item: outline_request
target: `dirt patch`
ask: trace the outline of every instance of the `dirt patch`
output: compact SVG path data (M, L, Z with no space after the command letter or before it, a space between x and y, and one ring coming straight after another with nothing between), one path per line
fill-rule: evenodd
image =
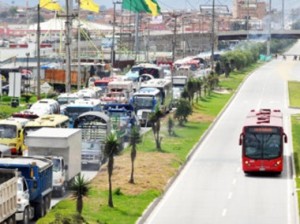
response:
M176 168L172 165L176 160L175 156L171 154L159 152L138 152L137 157L135 163L135 184L128 183L130 178L131 170L131 163L130 154L131 153L127 152L122 155L115 158L114 169L113 173L112 180L113 189L120 188L123 193L131 195L136 195L141 193L150 189L156 189L162 191L166 185L171 176L173 176L176 172ZM107 163L101 169L97 176L93 179L92 183L93 187L97 188L101 190L108 190L108 184Z
M212 122L214 119L214 117L207 115L196 113L194 113L188 117L189 122L190 121L197 122Z
M215 93L224 94L229 94L232 92L230 90L222 88L218 88L213 90Z

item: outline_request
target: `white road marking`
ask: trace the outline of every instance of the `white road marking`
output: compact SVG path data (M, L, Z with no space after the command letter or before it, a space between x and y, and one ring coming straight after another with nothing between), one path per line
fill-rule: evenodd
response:
M227 212L227 209L223 209L222 216L226 216Z
M231 199L233 194L231 191L228 195L228 199Z

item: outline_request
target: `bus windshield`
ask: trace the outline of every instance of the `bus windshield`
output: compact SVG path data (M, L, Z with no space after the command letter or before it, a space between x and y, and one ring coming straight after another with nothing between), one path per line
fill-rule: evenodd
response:
M17 130L16 126L12 125L6 125L2 124L4 125L0 125L0 138L17 138Z
M281 154L282 142L282 138L280 134L271 133L246 133L245 138L244 146L245 152L245 156L252 159L273 159L279 157Z
M61 97L57 98L58 103L61 105L67 104L72 102L76 102L74 101L80 98L78 97Z
M155 101L153 97L151 96L145 96L141 97L138 96L134 97L134 103L137 110L140 109L151 109L152 111L154 104L155 106Z

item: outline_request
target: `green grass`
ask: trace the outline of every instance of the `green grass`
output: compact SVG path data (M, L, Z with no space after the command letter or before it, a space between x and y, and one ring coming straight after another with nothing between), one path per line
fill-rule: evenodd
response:
M91 199L89 202L84 201L84 206L82 214L85 220L89 223L100 223L121 224L134 223L142 214L145 209L154 199L161 194L157 191L147 191L141 194L137 195L125 195L123 194L119 195L113 194L114 205L118 205L111 209L107 204L108 192L96 192L95 190L91 190L88 198ZM75 214L76 206L75 200L66 199L55 206L47 216L37 221L37 223L42 224L48 224L54 222L56 215L70 216Z
M300 186L300 137L299 139L300 131L300 114L296 114L291 116L292 130L293 148L293 152L294 162L296 174L296 179L295 179L297 187L298 189ZM299 97L300 91L300 82L293 81L289 81L288 83L288 87L290 106L293 107L300 107L300 101ZM298 204L300 201L300 193L298 190L297 194L298 200ZM300 207L298 213L300 214Z
M288 83L289 99L291 108L292 107L296 107L300 108L300 100L299 96L300 90L300 82L293 81L289 81Z
M187 156L193 147L199 140L205 131L228 102L231 97L242 81L246 76L246 74L258 66L258 64L249 70L238 73L232 73L230 77L226 79L221 77L220 86L233 90L228 94L211 93L211 95L203 98L194 104L194 114L208 117L201 122L191 119L182 127L175 126L175 136L169 136L167 132L166 122L164 122L161 127L162 145L162 153L168 153L174 155L176 159L169 165L178 168L185 162ZM118 194L113 196L115 208L109 208L107 205L108 191L100 191L92 188L88 198L84 201L83 218L89 223L123 224L131 224L135 223L152 201L161 194L163 190L146 189L143 193L135 195ZM51 210L48 215L37 222L39 224L49 223L53 222L57 214L71 215L75 213L76 200L66 199L57 204L54 209ZM152 130L143 136L143 140L137 150L148 153L150 157L152 152L157 152L152 132Z

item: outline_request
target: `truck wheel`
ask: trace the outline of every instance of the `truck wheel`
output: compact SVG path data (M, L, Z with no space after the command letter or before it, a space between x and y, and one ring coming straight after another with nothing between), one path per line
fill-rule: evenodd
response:
M15 224L16 223L14 214L13 216L9 218L8 223L9 224Z
M50 198L48 194L46 197L45 195L44 202L44 209L46 215L50 209Z
M41 199L40 203L36 204L35 209L36 210L35 213L35 218L36 220L44 216L45 214L45 208L44 203L45 203L43 199Z
M23 221L22 219L21 224L28 224L29 222L29 211L27 206L24 210L23 217Z
M66 188L64 183L63 186L61 188L58 193L59 197L64 197L64 196L66 192Z

